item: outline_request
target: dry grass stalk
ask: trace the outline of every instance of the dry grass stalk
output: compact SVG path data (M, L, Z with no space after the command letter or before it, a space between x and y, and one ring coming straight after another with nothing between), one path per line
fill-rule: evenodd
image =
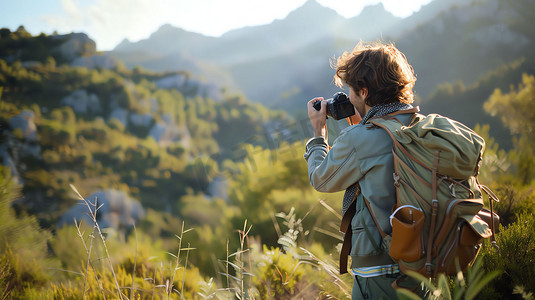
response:
M97 201L99 199L95 199L95 203L91 203L91 201L85 199L71 183L70 185L71 189L74 191L87 207L89 211L88 215L94 224L94 229L93 234L96 229L103 244L104 249L106 254L105 259L108 261L110 269L112 273L116 287L119 299L124 299L125 295L122 292L117 280L117 277L114 270L106 243L105 239L99 226L97 220L97 214L98 210L102 207L102 205L98 206ZM98 285L101 287L101 291L103 286ZM84 291L84 298L85 296L85 289ZM94 212L92 209L93 206Z

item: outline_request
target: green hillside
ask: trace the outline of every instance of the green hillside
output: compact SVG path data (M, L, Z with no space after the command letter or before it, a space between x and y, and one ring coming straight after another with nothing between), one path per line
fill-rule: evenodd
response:
M248 234L267 247L276 246L279 236L273 225L293 227L278 212L290 212L286 219L310 216L298 224L311 228L334 222L337 218L316 202L320 195L309 186L301 153L304 128L285 113L268 109L241 96L223 94L219 100L208 97L210 86L182 71L161 73L148 71L141 68L127 69L120 62L110 69L72 66L76 58L66 57L55 49L78 35L69 36L57 43L50 43L58 37L21 35L22 29L16 32L3 30L0 53L8 53L0 59L0 95L1 155L4 166L0 168L0 204L2 213L0 247L0 283L7 284L3 295L18 298L36 297L114 297L113 282L118 276L122 286L133 262L141 268L135 275L138 288L156 291L143 297L166 295L166 291L156 287L160 282L174 278L184 298L195 298L203 284L207 285L210 277L218 277L217 286L223 286L219 273L226 270L221 261L240 247L239 236L233 232L247 221L255 226ZM191 243L194 248L185 262L177 259L188 275L157 267L174 260L165 252L180 253ZM323 253L321 243L332 244L334 237L308 230L300 234ZM85 243L98 236L96 232L91 233L92 219L85 216L100 211L94 218L102 227L106 242L95 240L92 252ZM96 282L90 280L87 293L83 287L89 278L79 275L92 271L108 291L102 296ZM107 265L98 259L108 254L119 274L107 274ZM38 49L23 57L12 57L9 53L25 53L27 44ZM86 210L71 187L75 187L89 202ZM270 255L272 249L259 247L255 256ZM317 293L321 279L309 280ZM340 209L335 197L329 197L331 206ZM124 202L105 201L101 196L117 198ZM187 228L195 228L176 243ZM142 278L153 277L156 282L145 282ZM281 293L292 293L293 289L282 288ZM292 264L297 259L284 253ZM259 281L250 285L264 286L264 280ZM80 227L75 227L71 218L76 218Z
M177 201L191 189L191 193L206 192L211 176L230 165L237 148L244 144L268 146L265 141L255 141L255 137L270 134L265 127L268 123L286 126L291 120L288 116L252 103L240 96L228 96L218 101L200 95L199 86L185 82L181 88L164 89L158 87L159 80L181 76L186 79L190 76L185 72L157 73L137 69L129 70L119 66L114 69L90 69L56 64L53 56L27 66L19 61L9 63L0 59L0 84L3 88L2 97L2 122L8 125L10 119L26 110L32 111L42 155L35 157L20 157L27 165L21 175L25 182L24 193L47 195L38 199L29 197L19 204L21 208L28 208L31 213L38 213L51 225L72 202L62 183L72 183L82 189L92 190L96 188L121 187L148 207L178 213ZM40 43L46 44L55 37L25 37L29 44ZM170 138L158 136L155 129L163 130ZM36 52L29 60L37 59L44 54ZM10 40L22 38L13 33ZM7 138L18 140L16 135ZM89 101L84 107L81 101Z

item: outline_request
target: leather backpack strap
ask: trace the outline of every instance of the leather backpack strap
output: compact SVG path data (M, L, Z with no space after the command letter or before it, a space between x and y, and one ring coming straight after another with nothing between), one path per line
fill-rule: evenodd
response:
M495 195L491 189L484 185L478 184L481 190L485 192L489 198L490 216L490 224L489 224L492 232L491 241L491 245L497 250L499 250L495 237L495 228L499 226L500 225L494 223L497 221L499 223L499 217L498 215L494 213L493 205L493 201L500 202L499 198ZM498 220L494 220L497 218Z
M350 227L352 219L356 212L356 199L359 193L357 193L349 207L344 214L341 226L340 231L345 233L344 240L340 256L340 274L347 273L347 266L348 256L351 250L351 245L352 231ZM381 237L384 239L387 235L382 229L374 215L368 200L363 196L364 201L373 220L380 233Z
M437 218L439 202L437 197L438 181L437 177L438 175L438 168L440 157L440 151L436 150L434 155L434 159L432 171L432 201L431 220L429 233L427 245L427 256L425 266L426 273L429 278L433 275L436 275L437 268L435 268L435 274L432 274L434 266L432 263L433 255L434 254L432 250L434 246L435 233L435 229L437 224Z
M355 193L351 203L348 208L345 212L343 216L340 228L340 231L345 234L343 243L340 255L339 268L340 266L340 274L348 273L347 269L348 263L348 257L350 254L352 243L352 235L351 222L356 212L356 199L359 193Z
M387 235L382 229L374 215L369 202L364 196L363 198L365 203L372 218L382 238L384 239Z

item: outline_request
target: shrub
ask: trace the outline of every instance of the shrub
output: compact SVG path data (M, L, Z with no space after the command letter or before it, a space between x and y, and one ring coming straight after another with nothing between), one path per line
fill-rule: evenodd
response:
M40 228L35 217L24 216L17 217L10 204L18 197L18 188L10 177L7 169L0 167L0 270L2 270L0 277L0 283L4 282L5 285L1 285L0 293L9 294L14 297L20 297L24 294L24 290L31 287L43 287L50 279L47 268L56 267L51 261L47 259L47 242L50 238L50 233Z
M482 293L482 299L504 299L511 298L511 295L516 286L524 287L528 291L535 292L535 230L535 216L529 212L524 212L519 215L517 221L506 227L500 226L500 231L496 236L496 240L500 250L496 251L486 243L481 254L484 260L484 266L487 271L497 270L501 271L501 275L494 281L490 283Z
M258 267L257 274L253 279L256 287L261 295L261 299L289 299L300 293L298 287L303 285L303 279L304 271L298 260L288 253L284 253L278 248L273 248L269 249L264 245L260 261L257 262Z

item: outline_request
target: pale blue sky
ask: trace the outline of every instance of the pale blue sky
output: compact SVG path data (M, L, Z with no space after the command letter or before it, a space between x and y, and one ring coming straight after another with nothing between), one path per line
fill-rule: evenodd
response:
M191 31L211 36L218 36L234 28L271 23L274 19L282 19L291 11L304 4L308 0L0 0L0 27L6 27L14 30L21 24L32 34L46 33L50 34L55 30L59 33L84 32L97 42L97 50L111 50L126 37L133 42L146 38L164 24L170 24ZM381 2L387 10L398 17L406 17L433 0L315 0L320 4L334 9L341 15L347 18L358 15L364 6Z

